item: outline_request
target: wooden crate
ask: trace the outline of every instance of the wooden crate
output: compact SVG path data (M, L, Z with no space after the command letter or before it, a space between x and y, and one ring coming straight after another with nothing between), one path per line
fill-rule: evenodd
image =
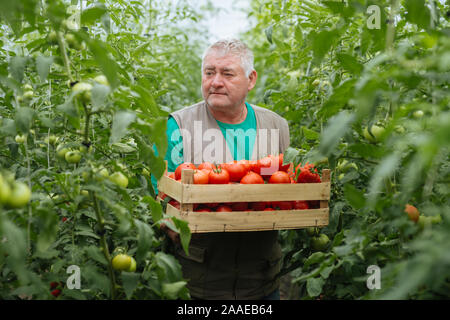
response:
M166 214L187 221L192 233L222 232L253 231L295 229L310 227L323 227L329 224L329 211L328 202L330 198L330 170L323 169L321 183L277 184L211 184L205 185L193 184L193 177L194 171L190 169L183 169L181 182L170 178L165 173L158 183L158 191L166 194L180 203L180 210L167 203ZM277 201L293 201L295 200L320 200L320 208L316 209L296 210L252 211L217 212L194 212L192 204L211 203Z

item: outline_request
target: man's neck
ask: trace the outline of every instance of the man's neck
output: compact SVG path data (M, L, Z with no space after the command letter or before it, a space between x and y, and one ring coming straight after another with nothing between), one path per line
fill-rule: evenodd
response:
M244 102L241 105L233 110L230 110L230 109L225 112L216 109L207 104L207 106L215 119L221 122L229 124L237 124L241 123L246 119L248 111L246 106Z

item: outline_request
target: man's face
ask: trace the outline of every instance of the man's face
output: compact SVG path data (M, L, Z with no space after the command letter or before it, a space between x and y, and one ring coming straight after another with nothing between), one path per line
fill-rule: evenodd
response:
M222 55L216 51L212 51L204 59L202 74L202 91L203 97L209 106L215 109L220 110L234 109L243 104L248 93L255 86L257 74L254 70L247 78L241 65L239 57L232 55Z

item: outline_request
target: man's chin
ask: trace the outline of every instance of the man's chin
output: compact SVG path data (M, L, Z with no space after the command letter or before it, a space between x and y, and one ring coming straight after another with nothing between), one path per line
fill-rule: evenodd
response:
M230 105L228 101L225 101L225 99L222 99L212 98L211 97L207 99L207 104L212 108L216 109L220 109L229 108Z

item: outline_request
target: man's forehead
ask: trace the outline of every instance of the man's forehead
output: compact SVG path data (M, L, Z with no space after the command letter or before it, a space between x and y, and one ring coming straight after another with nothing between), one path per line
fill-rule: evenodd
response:
M241 62L240 58L238 56L230 54L210 54L205 57L204 62L204 69L212 69L231 70L235 70L242 69Z

